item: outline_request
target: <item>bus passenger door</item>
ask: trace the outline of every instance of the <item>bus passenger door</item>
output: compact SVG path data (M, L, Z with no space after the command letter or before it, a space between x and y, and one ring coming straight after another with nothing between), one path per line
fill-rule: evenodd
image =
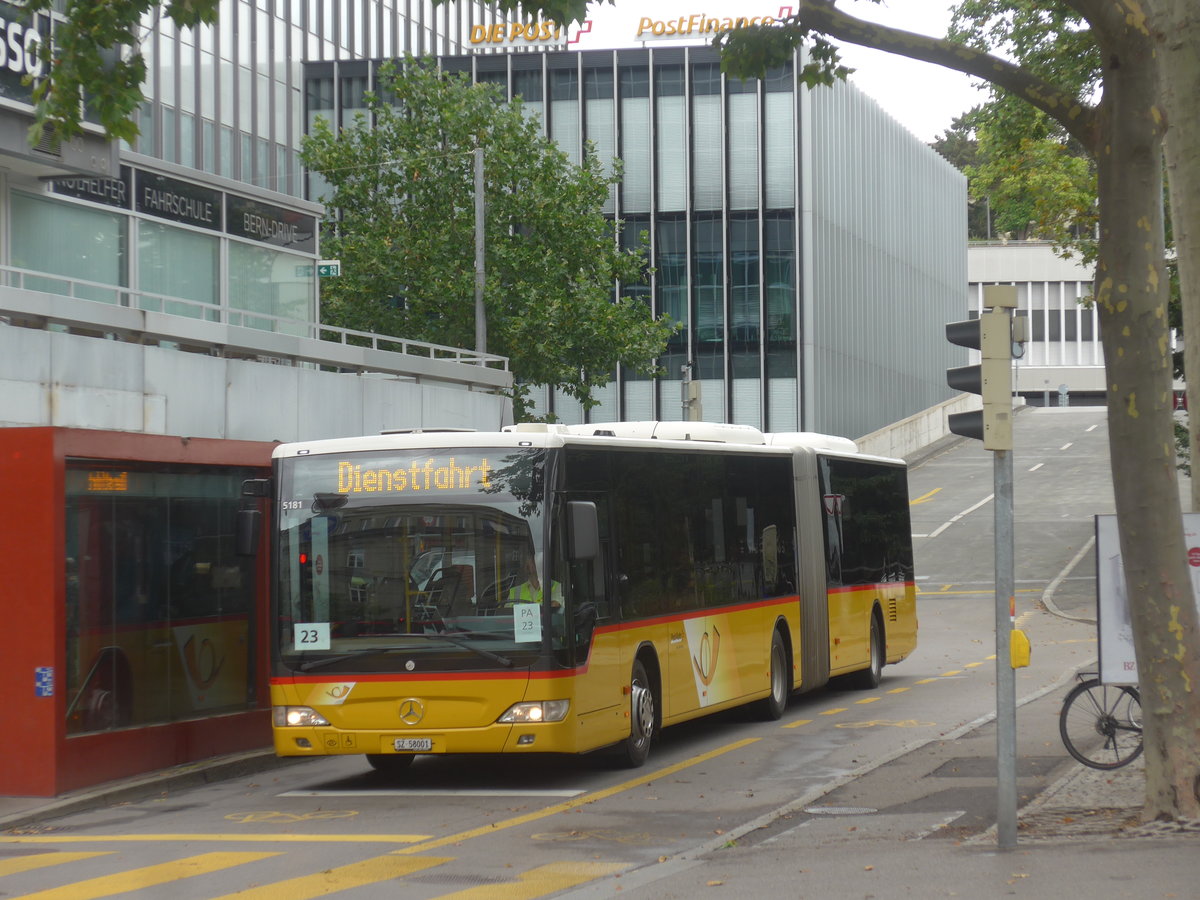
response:
M575 711L581 718L582 737L585 741L594 724L603 730L612 727L610 719L629 703L621 689L629 674L621 672L620 651L620 633L614 628L616 599L613 578L611 526L608 499L604 494L571 492L565 500L590 502L596 505L599 529L599 553L595 558L569 561L569 583L568 600L571 610L576 672ZM598 717L605 723L588 721Z

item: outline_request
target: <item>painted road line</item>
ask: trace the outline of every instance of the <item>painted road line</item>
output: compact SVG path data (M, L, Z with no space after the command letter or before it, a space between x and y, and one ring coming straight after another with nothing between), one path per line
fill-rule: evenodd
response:
M910 501L910 506L920 504L926 502L942 489L940 487L934 489L919 497Z
M214 899L242 898L242 900L305 900L336 892L392 880L453 861L456 857L399 857L390 854L324 870L315 874L300 876L235 892ZM388 895L394 895L390 889Z
M782 726L784 728L794 728L809 724L814 720L811 719L800 719Z
M956 515L941 525L927 536L931 538L936 537L953 524L959 521L971 513L990 502L994 499L994 494L990 494L980 501Z
M116 851L81 851L79 852L40 852L32 855L0 860L0 877L19 874L37 869L108 855Z
M219 852L204 854L77 882L57 888L24 895L21 900L87 900L118 895L211 873L278 855L273 852Z
M440 895L437 900L530 900L585 883L604 876L613 875L632 867L633 863L605 863L581 861L577 862L557 862L537 867L520 874L517 881L482 885L449 894Z
M299 790L283 792L275 796L291 798L316 797L376 797L393 796L416 797L553 797L569 798L585 793L582 789L467 789L422 790L387 789L381 790Z
M410 855L475 838L494 834L501 830L519 826L596 802L687 769L758 742L761 738L748 738L728 744L712 751L689 758L678 763L625 782L529 813L444 837L428 841L412 847L391 851L397 855Z
M27 844L62 844L66 843L151 842L308 843L415 843L429 839L431 835L391 834L320 834L312 835L279 833L273 834L187 833L169 834L79 835L0 835L0 843Z

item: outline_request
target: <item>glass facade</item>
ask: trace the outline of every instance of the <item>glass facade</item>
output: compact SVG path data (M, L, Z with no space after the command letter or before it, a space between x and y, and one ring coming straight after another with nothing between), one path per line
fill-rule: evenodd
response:
M621 244L631 248L645 235L649 265L645 282L620 286L621 294L641 298L682 325L659 361L664 374L653 380L621 371L610 391L596 393L601 405L586 415L592 422L615 419L681 419L681 381L685 364L701 383L703 418L778 430L797 429L798 229L795 225L797 142L793 64L781 68L764 79L744 82L724 79L714 52L706 48L540 54L549 99L543 114L545 133L577 161L590 141L602 161L620 157L624 168L623 180L604 210L622 221ZM441 60L444 67L505 85L503 58L460 57ZM585 419L575 400L544 390L534 407L570 424ZM512 57L513 93L518 93L518 58L522 83L529 81L530 56ZM314 66L309 83L321 80Z
M66 642L67 732L76 734L163 723L252 707L254 559L235 555L233 529L241 479L256 476L253 469L131 464L69 460L66 473Z
M725 78L713 48L661 45L638 49L439 57L441 67L501 86L510 98L518 96L570 159L579 160L590 143L602 163L620 157L624 176L603 207L620 225L617 240L632 248L644 233L649 265L645 280L618 287L682 326L658 361L663 374L651 379L618 370L614 382L595 394L600 406L586 413L578 402L553 389L534 389L533 410L563 422L684 418L681 385L685 370L700 384L701 419L737 423L777 432L812 430L857 437L947 399L944 373L949 355L938 350L918 357L895 352L895 346L925 342L963 302L965 230L957 228L965 190L962 176L848 83L811 91L796 86L799 57L751 82ZM361 61L313 63L305 71L310 113L345 118L347 85L367 71Z
M304 129L303 61L324 61L464 52L473 26L501 20L485 3L474 0L441 6L407 0L221 0L217 24L179 30L157 7L148 11L144 20L146 37L141 48L147 64L146 99L140 114L141 132L134 149L143 154L287 194L299 196L305 191L297 154ZM355 86L347 83L344 110L352 116Z

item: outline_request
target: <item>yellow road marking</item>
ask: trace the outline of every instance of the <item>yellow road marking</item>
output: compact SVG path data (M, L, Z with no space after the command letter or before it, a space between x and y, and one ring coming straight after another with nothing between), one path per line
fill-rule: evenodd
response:
M395 855L413 854L460 842L477 837L494 834L501 830L518 826L586 805L673 774L757 742L760 738L748 738L727 745L617 785L571 799L540 810L433 840L412 847L391 851Z
M830 708L819 713L819 715L827 716L834 715L841 713L846 711L846 708Z
M212 833L190 834L176 834L79 835L0 835L0 843L45 844L119 842L235 842L286 843L415 843L428 839L430 835L378 834L323 834L313 835L291 834L220 834Z
M800 719L783 726L785 728L794 728L799 727L803 725L809 724L814 720L808 719Z
M948 677L955 676L961 674L961 670L950 670L942 673L941 672L939 677Z
M483 885L440 896L438 900L511 900L529 900L572 887L594 879L619 872L629 867L629 863L559 862L537 867L520 874L516 882Z
M869 697L855 701L857 705L867 704L876 702L882 699L881 697Z
M985 664L982 662L974 662L970 663L964 664L964 668L970 668L979 667Z
M951 595L955 596L976 595L980 595L995 596L995 590L950 590L955 586L952 584L948 584L935 591L933 590L923 590L918 586L915 593L919 596L926 595L930 596L935 595ZM1040 594L1044 593L1044 588L1031 588L1029 589L1019 589L1014 592L1016 594L1026 594L1033 593Z
M911 689L908 687L900 687L888 690L887 693L892 694L896 694L905 692Z
M928 501L934 495L939 492L942 488L938 487L915 499L910 501L910 506L920 504Z
M917 681L916 684L929 684L937 680L934 678L928 678L922 679Z
M400 857L390 854L325 870L311 875L301 876L235 892L214 899L242 898L246 900L302 900L402 877L452 861L455 857Z
M100 856L109 855L115 851L102 851L82 852L49 852L37 853L21 857L0 860L0 877L17 874L55 865L73 862Z
M126 893L218 871L281 854L270 852L221 852L203 854L87 880L22 896L24 900L90 900Z

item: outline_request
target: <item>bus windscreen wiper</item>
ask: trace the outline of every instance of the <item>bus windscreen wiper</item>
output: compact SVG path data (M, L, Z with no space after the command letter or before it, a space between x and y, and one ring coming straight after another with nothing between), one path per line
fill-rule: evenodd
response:
M405 647L371 647L340 655L313 660L300 664L299 669L306 672L348 660L381 653L397 652L412 649ZM506 667L511 667L515 664L511 659L480 647L476 647L466 642L447 637L442 634L424 634L417 633L404 636L408 638L428 638L442 640L452 645L469 651Z

